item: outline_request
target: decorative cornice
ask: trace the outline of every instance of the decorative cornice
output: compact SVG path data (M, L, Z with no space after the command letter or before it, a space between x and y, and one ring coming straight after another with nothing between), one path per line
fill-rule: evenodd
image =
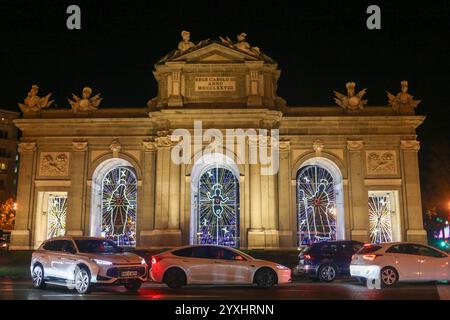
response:
M416 140L401 140L400 143L400 147L402 150L413 151L419 151L420 149L420 142Z
M347 142L347 149L351 151L357 151L362 150L364 146L364 142L361 140L350 140L348 141Z
M36 151L36 143L34 142L23 142L18 144L18 152L21 153L32 153Z
M87 151L88 147L88 142L84 141L73 141L72 144L72 150L78 152L80 152Z

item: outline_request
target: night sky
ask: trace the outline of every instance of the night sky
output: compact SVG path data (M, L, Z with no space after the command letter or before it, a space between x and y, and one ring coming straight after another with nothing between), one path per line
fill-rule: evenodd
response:
M0 0L0 108L18 111L17 103L25 98L30 86L36 82L41 88L40 95L52 91L58 108L69 108L66 98L73 92L80 93L82 86L90 86L105 97L100 107L146 107L146 102L156 95L156 82L152 76L153 63L175 48L180 40L180 31L184 29L191 31L191 40L197 42L204 39L227 35L234 40L237 33L246 32L248 41L276 60L282 70L278 93L287 100L288 105L333 105L332 89L345 93L345 82L354 81L359 89L367 87L368 105L387 105L386 89L395 94L400 90L400 80L409 80L410 93L423 100L416 112L427 116L427 121L417 130L421 143L420 160L424 208L435 206L446 207L450 202L450 166L448 117L450 105L450 1L269 1L234 1L230 0L188 1L75 1L22 1ZM66 28L66 7L71 4L80 5L82 12L82 30L71 31ZM373 31L366 29L366 8L372 4L380 5L382 12L382 29Z

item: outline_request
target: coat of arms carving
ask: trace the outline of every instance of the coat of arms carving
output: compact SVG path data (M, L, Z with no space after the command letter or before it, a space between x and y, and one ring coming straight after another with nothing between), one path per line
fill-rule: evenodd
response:
M395 151L389 151L383 150L381 151L367 151L366 154L367 174L378 175L395 175L397 172L397 164L396 155Z
M40 155L40 159L39 176L68 176L69 172L69 152L42 152Z

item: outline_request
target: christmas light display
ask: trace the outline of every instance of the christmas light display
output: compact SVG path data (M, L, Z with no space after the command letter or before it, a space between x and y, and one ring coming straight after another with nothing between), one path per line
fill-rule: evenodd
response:
M113 240L117 245L124 246L135 246L136 242L136 212L137 190L137 182L136 177L132 169L127 167L117 167L108 172L103 179L102 188L102 217L101 234L108 239Z
M391 203L389 195L376 193L371 193L373 194L369 194L369 215L370 237L372 243L392 242L391 210Z
M64 236L66 231L66 225L67 203L67 196L49 196L48 200L47 219L47 238L50 238L60 236Z
M231 171L220 167L215 167L203 173L200 178L199 182L197 208L197 242L203 244L216 244L237 247L239 246L239 187L238 180Z
M336 240L336 221L335 198L334 184L332 176L325 168L318 166L307 166L300 169L297 175L297 207L299 244L305 244L327 240Z

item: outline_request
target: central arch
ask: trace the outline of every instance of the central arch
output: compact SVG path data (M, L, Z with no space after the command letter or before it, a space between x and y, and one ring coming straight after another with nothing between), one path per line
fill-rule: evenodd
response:
M205 154L194 165L191 172L191 209L190 244L215 244L224 245L232 247L239 247L240 212L239 185L239 171L237 166L233 160L227 156L219 153Z

